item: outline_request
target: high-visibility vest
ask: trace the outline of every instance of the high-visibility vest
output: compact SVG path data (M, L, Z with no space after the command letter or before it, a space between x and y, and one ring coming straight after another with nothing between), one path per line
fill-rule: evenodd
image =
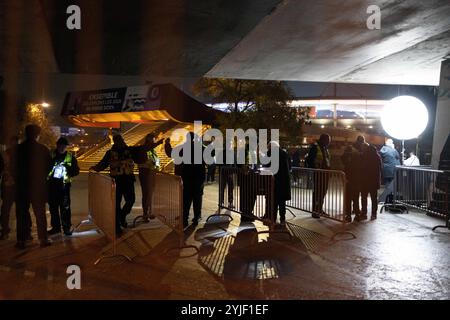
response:
M330 156L327 150L326 149L325 155L319 144L316 141L315 145L317 146L317 152L315 162L315 166L320 169L328 169L331 167L330 160Z
M72 153L66 151L66 155L63 162L61 163L55 163L53 167L48 176L49 179L53 177L58 166L62 165L66 166L65 167L63 174L63 183L66 184L72 183L72 177L70 177L66 168L71 167L73 161L73 157ZM56 156L56 150L53 150L51 155L53 160Z
M128 150L124 150L122 154L114 150L111 150L110 170L110 174L112 177L124 175L133 175L134 173L134 162L132 158L131 154Z
M151 150L147 152L147 159L148 159L145 163L137 165L140 167L138 168L144 168L156 170L160 170L160 161L158 156L155 150L153 149L151 149Z

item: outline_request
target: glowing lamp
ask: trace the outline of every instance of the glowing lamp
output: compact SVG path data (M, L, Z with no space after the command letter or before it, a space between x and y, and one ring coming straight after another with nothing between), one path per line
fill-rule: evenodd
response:
M416 138L423 133L427 126L429 117L427 109L423 102L416 98L411 96L400 96L393 99L386 104L381 115L381 123L387 134L396 139L401 140L408 140Z

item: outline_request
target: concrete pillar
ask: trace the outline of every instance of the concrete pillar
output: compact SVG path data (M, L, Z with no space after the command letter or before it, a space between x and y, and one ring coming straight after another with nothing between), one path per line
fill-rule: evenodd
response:
M440 155L443 149L445 143L450 132L450 58L442 62L441 69L441 73L436 116L433 145L432 154L432 167L436 169L438 168Z

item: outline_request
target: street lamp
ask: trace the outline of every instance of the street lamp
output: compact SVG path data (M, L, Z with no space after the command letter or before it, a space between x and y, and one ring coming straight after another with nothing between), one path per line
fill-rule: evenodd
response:
M46 102L42 102L40 105L45 108L46 108L50 107L50 104Z

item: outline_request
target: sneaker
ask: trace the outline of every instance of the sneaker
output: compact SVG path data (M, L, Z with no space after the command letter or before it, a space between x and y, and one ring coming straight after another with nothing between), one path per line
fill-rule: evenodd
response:
M347 223L351 223L352 221L352 220L351 216L347 216L344 218L344 222Z
M316 219L320 219L322 217L320 215L316 213L312 213L312 218Z
M73 232L69 229L65 229L63 232L65 236L72 236Z
M52 229L48 231L48 235L53 235L60 234L61 232L61 230L60 229L52 228Z
M52 242L49 240L41 240L40 245L41 248L47 247L52 245Z

